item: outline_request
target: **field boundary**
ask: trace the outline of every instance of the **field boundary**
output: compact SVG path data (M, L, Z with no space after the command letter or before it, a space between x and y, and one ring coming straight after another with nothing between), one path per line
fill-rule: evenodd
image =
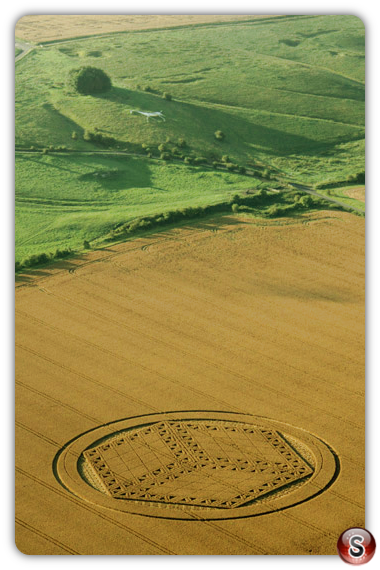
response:
M249 188L228 198L201 205L188 206L171 210L159 210L154 213L127 218L88 241L84 240L82 248L75 247L62 249L38 251L28 257L18 258L15 264L16 274L32 268L45 266L64 258L71 258L86 249L91 249L103 243L118 243L157 231L164 230L171 226L177 227L183 223L193 223L199 220L205 220L209 217L230 212L234 214L246 212L256 217L275 218L293 217L317 209L335 209L344 210L361 216L365 215L365 206L357 207L355 200L351 198L343 199L318 192L309 186L279 177L270 182L255 171L247 171L242 175L260 182L253 188ZM124 151L86 151L66 150L64 151L48 151L54 156L67 155L106 156L110 157L132 156L162 164L163 159L146 157L146 156ZM217 168L203 164L195 167L202 170L228 172L226 168ZM42 154L36 150L16 151L16 154ZM180 160L171 160L186 169L190 166ZM305 200L306 194L312 197ZM27 241L35 237L34 233ZM18 203L25 203L21 198Z
M195 28L210 28L227 26L231 25L264 24L272 21L276 22L286 19L308 19L318 17L315 15L303 15L268 15L267 17L259 18L255 18L244 20L233 20L218 22L209 22L189 24L184 24L169 26L164 26L155 28L151 28L131 30L118 30L110 32L88 34L80 36L75 36L53 40L46 40L38 41L39 44L46 46L75 41L96 38L106 38L114 35L127 34L132 34L158 32Z

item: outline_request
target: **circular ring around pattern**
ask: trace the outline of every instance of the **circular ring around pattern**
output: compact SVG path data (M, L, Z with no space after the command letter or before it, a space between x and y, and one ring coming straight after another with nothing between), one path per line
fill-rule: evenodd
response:
M148 415L120 420L94 429L79 436L67 444L55 457L54 470L58 481L69 491L88 502L113 510L154 517L187 520L230 519L262 515L282 510L316 497L330 486L339 474L340 467L337 455L325 442L304 430L271 419L245 414L211 411L184 411Z

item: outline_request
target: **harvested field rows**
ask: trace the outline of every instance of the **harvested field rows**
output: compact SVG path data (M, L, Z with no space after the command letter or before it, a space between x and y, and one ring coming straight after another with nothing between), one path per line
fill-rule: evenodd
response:
M127 242L18 278L16 293L17 474L17 546L27 553L77 554L336 554L336 539L344 528L364 525L364 219L345 213L318 212L300 219L272 222L229 216ZM199 520L195 522L141 516L102 507L68 492L58 481L60 464L53 461L58 451L72 439L94 428L127 418L185 410L253 414L297 427L327 443L337 460L333 482L312 499L266 515L230 520Z

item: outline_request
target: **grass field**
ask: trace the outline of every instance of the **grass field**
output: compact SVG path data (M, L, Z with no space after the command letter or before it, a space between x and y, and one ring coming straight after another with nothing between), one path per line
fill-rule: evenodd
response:
M128 221L136 217L192 206L203 206L226 200L236 193L259 186L260 181L228 172L215 172L199 167L191 167L180 164L173 164L141 158L76 155L44 156L37 154L23 154L16 157L16 260L20 261L31 255L46 252L54 252L56 248L81 249L84 240L90 241L105 235L116 224Z
M120 34L107 37L68 41L37 49L17 64L16 79L16 143L22 146L64 145L79 149L89 145L81 140L71 141L72 130L82 134L84 129L96 129L125 143L158 145L169 139L174 143L183 137L195 155L220 157L226 154L239 163L259 160L305 182L314 183L332 179L339 180L364 169L364 26L358 18L347 16L316 16L233 24L207 29L201 27ZM99 97L73 95L67 92L65 83L68 70L83 65L94 65L105 69L111 77L114 87L110 93ZM147 122L144 117L130 114L131 109L147 111L163 111L167 122ZM215 141L214 134L218 129L226 134L224 142ZM169 92L173 101L162 99L165 92Z
M121 244L17 278L16 301L16 543L23 552L33 554L199 554L336 555L336 541L343 528L364 527L364 219L341 212L319 212L299 220L250 220L229 216ZM336 452L341 468L333 485L312 500L268 515L227 521L180 521L121 513L78 498L60 485L52 468L55 455L69 440L94 428L119 419L171 410L214 410L252 414L298 426L327 442Z
M143 154L145 145L157 157L161 146L179 155L219 162L224 157L239 165L269 170L273 177L312 185L346 179L364 170L364 28L357 18L344 16L288 17L229 23L212 27L194 26L153 31L139 31L82 39L74 39L36 48L16 64L16 147L42 149L62 146L79 153L100 148L82 138L86 130L115 138L118 148ZM89 158L78 154L65 158L21 155L17 160L17 206L16 251L17 259L66 245L77 249L83 241L101 237L114 225L138 216L157 213L169 208L204 205L259 183L255 180L223 173L209 173L137 159L129 162L125 172L125 158ZM113 87L109 93L97 97L74 94L66 88L66 78L70 70L81 65L100 66L112 77ZM32 16L19 21L41 35L53 16L40 19ZM166 121L148 120L130 110L163 111ZM150 187L150 172L158 173L160 191L150 189L136 201L140 188ZM96 170L119 171L115 176L100 183L90 177ZM68 17L62 33L68 33L73 20ZM219 130L225 134L223 142L216 140L214 133ZM343 194L338 194L346 204L356 204ZM97 20L89 19L80 24L95 26ZM170 93L172 100L164 100L163 93ZM116 24L111 16L105 27ZM139 27L136 18L127 25Z

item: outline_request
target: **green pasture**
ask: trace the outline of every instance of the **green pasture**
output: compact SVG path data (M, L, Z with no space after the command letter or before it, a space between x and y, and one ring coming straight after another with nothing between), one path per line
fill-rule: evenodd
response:
M131 157L77 156L59 155L22 154L16 156L16 260L20 261L33 254L53 252L58 248L81 249L84 240L90 241L103 236L116 225L138 217L191 206L204 206L225 200L238 192L257 187L260 181L228 172L217 172L200 167L190 167L179 164L167 164L162 161Z
M355 16L316 16L209 27L193 27L170 30L129 33L57 43L40 48L18 63L16 74L16 142L21 145L65 145L75 148L88 148L81 138L72 142L71 135L74 130L81 136L84 129L97 129L124 142L158 145L168 138L175 141L183 137L196 155L229 155L240 164L256 158L272 166L281 161L283 171L291 172L297 164L297 156L310 157L316 163L320 181L325 180L324 168L337 145L361 141L364 137L364 26ZM111 76L114 87L110 93L97 97L76 95L67 91L65 84L69 70L82 65L93 65L103 69ZM167 119L165 123L129 113L134 109L145 111L162 111ZM337 180L352 171L349 158L335 167ZM223 142L215 141L215 130L221 130L227 135ZM165 92L172 94L173 101L162 99ZM361 153L361 169L365 156Z
M179 154L219 161L223 155L241 166L268 168L277 179L313 185L341 181L364 170L365 69L364 58L364 25L355 16L304 16L213 26L191 26L178 29L123 33L57 42L38 47L16 63L16 147L41 149L62 146L77 152L62 155L18 154L16 161L16 259L20 260L32 254L53 251L58 247L80 248L85 240L91 241L105 235L114 226L134 218L182 207L201 206L222 200L234 193L258 185L258 181L241 175L134 157L84 155L80 153L98 148L82 139L86 129L118 140L112 151L123 149L143 154L142 145L152 147L156 156L158 146L164 143L170 153L182 141ZM112 91L100 96L85 96L70 92L66 84L69 70L86 65L100 67L112 78ZM163 112L166 121L131 114L131 110ZM223 131L224 141L215 140L215 131ZM164 99L164 93L170 93L172 100Z

